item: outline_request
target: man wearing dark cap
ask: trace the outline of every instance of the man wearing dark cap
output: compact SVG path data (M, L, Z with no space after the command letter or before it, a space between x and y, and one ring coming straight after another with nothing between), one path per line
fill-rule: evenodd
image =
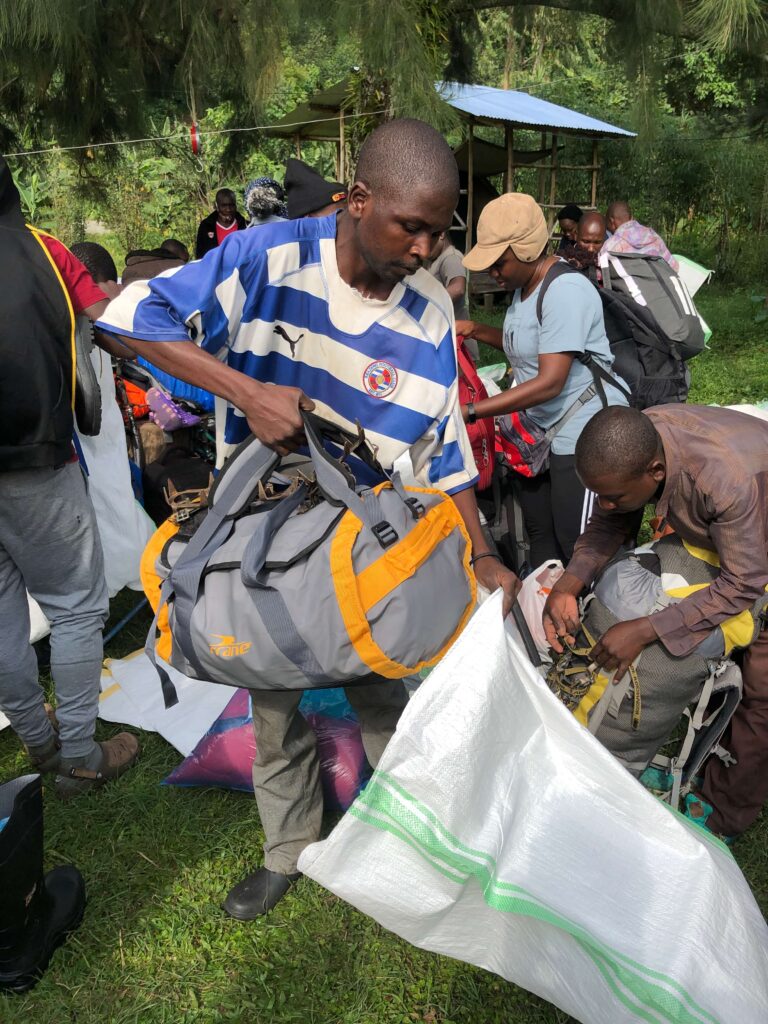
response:
M291 158L286 161L286 170L284 185L287 200L288 218L292 220L307 216L324 217L346 205L347 189L342 183L327 181L314 169L299 159Z

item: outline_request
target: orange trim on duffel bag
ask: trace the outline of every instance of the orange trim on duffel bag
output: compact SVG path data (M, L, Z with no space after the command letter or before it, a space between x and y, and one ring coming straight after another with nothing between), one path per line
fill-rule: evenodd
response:
M436 664L460 634L473 611L476 598L476 581L471 568L471 544L462 519L454 503L440 491L408 487L408 493L436 494L442 498L440 505L433 507L405 538L356 576L352 559L353 545L364 524L350 510L343 516L334 535L330 551L330 566L339 609L350 640L359 658L370 670L387 678L398 679ZM462 561L470 590L470 597L456 630L433 657L411 666L405 666L389 658L374 640L366 615L370 608L413 574L427 559L436 542L450 534L453 529L459 529L466 543ZM386 483L375 488L376 493L392 485Z
M170 518L163 522L150 538L142 554L140 562L140 579L146 596L155 614L160 600L160 593L163 581L157 571L157 561L169 539L178 532L178 525ZM156 625L160 635L156 642L156 654L166 661L170 661L172 649L172 637L170 629L168 607L166 606L161 611Z
M361 603L365 613L395 589L404 580L410 578L427 559L435 545L450 534L456 527L455 517L446 513L444 502L433 507L420 519L406 536L392 547L386 550L382 556L358 574L357 580Z

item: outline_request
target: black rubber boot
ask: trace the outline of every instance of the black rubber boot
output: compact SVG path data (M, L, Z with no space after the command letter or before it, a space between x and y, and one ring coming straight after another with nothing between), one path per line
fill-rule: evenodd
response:
M243 878L229 893L223 905L224 910L232 917L241 920L252 920L267 913L275 907L295 881L301 877L299 872L286 875L277 873L263 867Z
M57 867L43 876L43 812L40 775L26 775L0 786L0 822L7 818L7 822L0 832L0 990L21 993L33 987L45 970L54 951L81 922L86 901L84 882L79 871L72 866Z

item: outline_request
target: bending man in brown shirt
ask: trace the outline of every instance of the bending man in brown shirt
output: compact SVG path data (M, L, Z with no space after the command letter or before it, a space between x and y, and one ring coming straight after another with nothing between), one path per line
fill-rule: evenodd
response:
M545 604L544 625L551 646L561 651L559 637L572 636L579 624L577 598L624 543L632 541L643 506L655 502L656 512L685 541L717 552L722 572L710 586L652 615L617 624L606 632L592 653L595 663L621 677L643 648L659 639L673 656L686 656L719 623L753 605L768 587L768 423L728 409L688 405L665 405L644 412L615 406L601 411L585 426L575 449L576 470L584 485L597 495L597 506L563 575ZM740 834L754 822L768 794L768 632L763 632L743 656L743 699L732 721L729 748L738 763L728 768L716 757L707 763L701 797L714 808L705 824L714 832L730 836Z

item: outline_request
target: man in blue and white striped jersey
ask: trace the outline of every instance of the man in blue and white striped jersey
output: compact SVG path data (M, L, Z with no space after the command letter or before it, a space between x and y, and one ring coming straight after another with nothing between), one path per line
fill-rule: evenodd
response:
M509 606L520 584L489 550L481 529L473 489L477 474L459 407L452 299L424 267L439 235L450 227L459 192L458 170L452 152L440 134L419 120L400 120L379 127L363 144L347 209L324 218L289 221L234 234L202 260L126 289L108 308L98 326L123 337L142 356L173 375L210 390L227 402L225 440L235 446L251 432L283 455L302 445L300 409L315 410L323 417L353 432L359 422L386 468L407 450L420 480L453 496L472 540L478 581L491 591L503 586ZM255 792L265 836L265 866L248 875L228 895L224 908L238 919L250 919L271 909L295 880L298 854L320 834L322 802L314 737L297 710L301 693L257 692L253 712L258 751L253 773ZM381 681L349 688L348 696L360 719L366 754L375 765L393 731L407 698L402 683Z

